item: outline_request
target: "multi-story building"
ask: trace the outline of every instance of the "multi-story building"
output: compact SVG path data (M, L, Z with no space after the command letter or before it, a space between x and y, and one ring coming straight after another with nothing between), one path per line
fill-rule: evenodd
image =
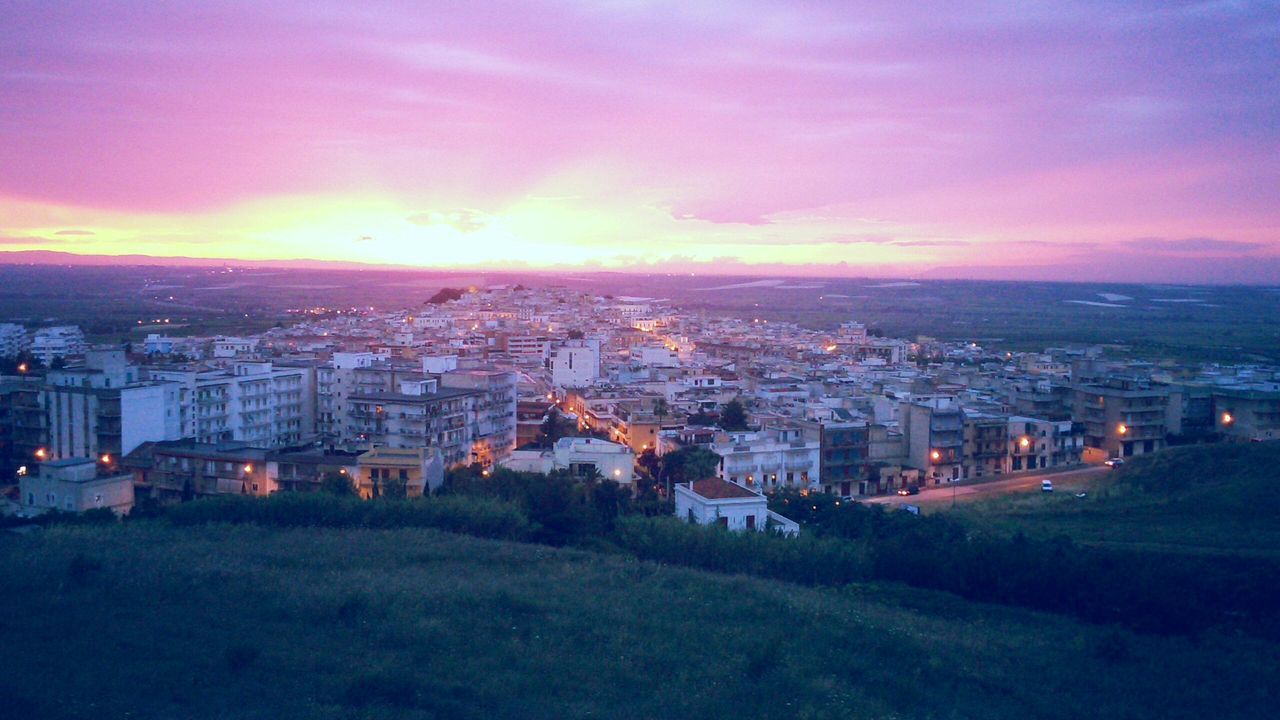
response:
M919 469L925 481L934 485L959 480L963 477L964 421L962 410L952 396L936 396L903 403L900 409L900 426L904 439L905 457L907 464Z
M420 497L438 488L443 482L443 464L438 453L428 448L400 449L376 448L357 456L354 487L361 497L367 499L379 496L398 495L402 493L404 497Z
M1148 453L1164 448L1169 431L1178 432L1181 400L1173 404L1169 387L1136 378L1110 377L1095 383L1076 385L1072 419L1083 424L1085 446L1103 451L1108 457L1126 457ZM1170 408L1175 408L1175 427L1170 427Z
M315 419L312 369L306 366L288 367L265 362L236 362L230 370L188 367L178 368L149 368L146 372L151 379L175 384L179 389L181 436L205 443L241 441L265 448L296 446L313 440Z
M178 439L181 435L178 387L171 383L139 380L137 367L127 365L123 350L88 351L84 366L50 371L40 394L46 433L45 453L48 459L118 456L129 453L144 442Z
M1273 383L1265 386L1216 389L1213 395L1215 411L1215 428L1224 438L1235 441L1256 441L1280 439L1280 387Z
M1081 462L1084 448L1083 427L1068 421L1047 420L1013 415L1007 420L1009 471L1016 472L1030 470L1055 468L1076 465Z
M964 451L962 476L968 478L984 478L1009 472L1009 436L1010 422L1006 416L986 413L966 411L964 415Z
M31 352L34 357L46 366L51 366L55 359L78 355L84 353L86 349L84 334L77 326L56 326L39 329L35 334L31 343Z
M865 493L867 480L871 471L869 453L870 434L868 424L861 420L832 420L828 421L808 421L800 423L806 438L817 439L820 445L820 477L824 491L846 497Z
M133 472L136 492L162 502L186 501L201 497L228 494L265 496L279 489L276 481L268 474L267 451L242 442L204 443L186 439L144 444L125 457L122 465Z
M815 489L822 487L821 462L821 445L819 439L805 439L803 429L798 426L782 426L755 431L720 433L709 448L722 458L716 474L721 478L748 488L769 492L780 488Z
M553 386L557 388L578 388L590 386L600 377L600 365L601 357L599 340L594 339L571 340L553 350L549 361Z
M488 467L510 454L516 448L516 392L517 378L515 372L476 368L478 369L461 369L439 375L440 388L446 390L466 390L475 393L465 398L467 433L471 445L470 452L471 462L477 462Z
M21 352L26 351L30 345L30 340L25 327L14 323L0 323L0 357L11 358L18 356Z

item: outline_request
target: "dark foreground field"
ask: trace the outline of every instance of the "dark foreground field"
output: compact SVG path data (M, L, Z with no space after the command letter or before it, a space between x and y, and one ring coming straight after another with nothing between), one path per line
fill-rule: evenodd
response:
M0 713L6 717L101 718L432 718L936 717L943 718L1212 718L1274 716L1277 645L1208 633L1196 639L1146 637L1050 615L967 602L948 595L877 585L828 590L666 567L620 557L463 537L431 530L289 529L216 525L176 528L158 520L97 527L58 526L25 536L0 535Z

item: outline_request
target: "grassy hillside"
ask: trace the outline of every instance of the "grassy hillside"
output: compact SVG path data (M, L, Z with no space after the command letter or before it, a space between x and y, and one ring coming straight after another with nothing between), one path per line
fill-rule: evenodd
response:
M1132 459L1080 499L1069 493L1011 495L975 503L953 512L984 525L1038 536L1067 535L1078 541L1093 544L1177 552L1238 554L1280 558L1280 443L1243 444L1187 447Z
M0 535L0 704L18 717L445 718L859 717L1032 718L1125 717L1268 717L1277 700L1271 674L1280 658L1277 645L1210 634L1197 640L1136 636L1055 616L967 602L945 595L872 584L829 590L666 567L622 557L457 536L432 530L289 529L217 525L174 527L160 520L107 526L58 526L26 536Z

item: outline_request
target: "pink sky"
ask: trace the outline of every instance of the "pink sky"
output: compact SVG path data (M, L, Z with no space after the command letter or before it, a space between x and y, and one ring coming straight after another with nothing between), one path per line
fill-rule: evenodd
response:
M1271 2L763 3L691 2L561 2L541 3L307 2L167 4L7 2L0 28L0 249L110 254L345 260L430 266L524 265L798 273L1199 280L1280 283L1280 12Z

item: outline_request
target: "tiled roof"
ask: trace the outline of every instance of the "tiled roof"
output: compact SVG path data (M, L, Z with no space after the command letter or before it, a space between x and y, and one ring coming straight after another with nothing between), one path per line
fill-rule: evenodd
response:
M710 478L692 482L692 491L703 498L710 499L749 498L761 497L759 494L731 482L718 478Z

